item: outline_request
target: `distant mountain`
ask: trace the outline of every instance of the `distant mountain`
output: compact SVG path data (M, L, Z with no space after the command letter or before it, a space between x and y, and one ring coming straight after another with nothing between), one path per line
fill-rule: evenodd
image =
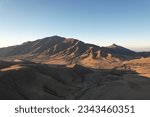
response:
M112 45L107 47L109 52L113 54L114 55L119 55L119 56L124 58L127 59L129 58L127 57L132 57L130 58L139 56L138 53L137 53L134 51L123 47L115 44Z
M138 54L141 56L146 57L150 57L150 52L139 52Z
M108 47L100 47L96 45L92 44L88 44L73 38L66 38L58 36L51 36L53 37L48 37L34 41L32 41L26 42L20 45L13 46L4 48L0 48L0 59L14 59L12 60L19 59L23 59L32 61L36 62L45 63L50 64L48 63L55 64L76 64L76 63L89 66L93 66L103 64L108 64L113 63L124 60L129 60L135 58L141 57L141 54L139 54L133 51L120 46L114 44Z
M108 46L108 47L112 53L116 53L123 54L127 55L128 53L128 55L135 54L135 52L131 50L118 45L114 44L110 46Z

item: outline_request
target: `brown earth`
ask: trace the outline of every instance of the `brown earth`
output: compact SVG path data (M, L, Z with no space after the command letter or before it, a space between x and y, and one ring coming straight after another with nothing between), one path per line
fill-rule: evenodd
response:
M53 65L39 64L25 61L9 62L0 62L0 99L150 99L150 92L149 94L150 86L150 81L149 76L144 76L142 72L137 72L127 68L130 63L130 68L133 68L137 61L141 61L141 63L145 65L147 69L149 65L148 61L144 62L144 59L140 60L135 60L135 62L130 61L122 63L126 65L117 67L113 69L101 69L87 68L77 64L71 65ZM146 60L150 60L147 57Z

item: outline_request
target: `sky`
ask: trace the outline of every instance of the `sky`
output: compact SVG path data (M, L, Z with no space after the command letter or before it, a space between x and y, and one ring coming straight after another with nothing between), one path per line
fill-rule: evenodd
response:
M75 38L88 43L92 43L101 46L108 46L114 43L132 49L142 51L146 50L150 51L150 0L0 0L0 47L4 47L24 43L22 42L30 41L50 36L57 35L68 38Z

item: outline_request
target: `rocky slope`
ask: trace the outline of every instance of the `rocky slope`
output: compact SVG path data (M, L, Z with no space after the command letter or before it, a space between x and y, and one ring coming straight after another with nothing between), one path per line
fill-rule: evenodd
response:
M62 37L56 36L52 36L54 37L49 37L30 42L27 42L20 45L3 48L0 49L0 59L3 60L9 59L13 60L18 59L22 59L31 61L36 62L50 64L80 64L84 66L100 68L104 66L104 63L106 66L110 64L113 66L117 63L122 61L123 60L128 60L141 57L142 56L133 51L117 45L113 44L112 46L106 47L101 47L91 44L87 44L79 40L70 38L68 39Z
M135 72L131 70L123 69L91 69L78 65L69 66L61 65L49 65L39 64L31 62L26 61L8 62L1 62L0 67L0 99L150 99L150 93L149 95L150 85L150 79L146 77L142 76Z

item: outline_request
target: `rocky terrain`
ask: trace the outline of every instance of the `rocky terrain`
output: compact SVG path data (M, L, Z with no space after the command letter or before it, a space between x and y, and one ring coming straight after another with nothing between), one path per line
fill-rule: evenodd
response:
M101 47L91 44L87 44L79 40L70 38L68 39L61 37L57 36L53 36L31 42L27 42L20 45L3 48L0 48L0 99L42 99L46 100L53 99L150 99L150 92L149 94L150 86L150 54L145 52L141 53L136 52L115 44L107 47Z
M118 63L123 60L129 60L135 58L139 58L142 56L141 55L133 51L117 45L115 44L112 45L107 47L100 47L96 45L91 44L87 44L83 42L76 39L59 37L60 36L52 36L54 37L49 37L31 42L27 42L20 45L3 48L0 49L0 59L3 60L9 60L22 59L35 62L37 63L52 64L80 64L84 66L85 65L88 67L93 67L102 68L107 64L114 66L114 64Z

